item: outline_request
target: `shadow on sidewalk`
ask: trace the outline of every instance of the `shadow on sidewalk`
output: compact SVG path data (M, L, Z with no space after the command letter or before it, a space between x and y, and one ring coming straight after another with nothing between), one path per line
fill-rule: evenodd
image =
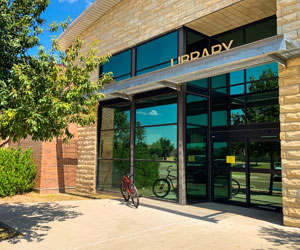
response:
M74 210L78 206L66 205L61 205L57 203L38 203L36 204L4 204L0 205L0 221L6 224L14 229L23 235L22 237L18 237L8 240L12 244L17 244L22 238L30 242L36 241L39 242L43 240L47 233L51 228L47 223L56 221L63 222L70 219L73 219L83 214Z
M217 223L219 221L216 219L212 217L214 217L224 213L222 212L221 212L210 214L205 216L201 216L189 213L184 212L177 209L166 208L166 207L161 206L152 204L148 204L145 202L141 203L140 202L140 206L158 210L164 212L166 212L189 218L200 220L213 223ZM131 202L126 202L122 199L117 199L120 203L120 205L125 205L127 206L135 209L136 208L129 203ZM165 202L160 203L163 205L164 203ZM181 207L179 208L183 208L185 207Z
M295 229L289 228L288 227L288 232L286 227L284 230L278 228L272 227L262 227L259 231L259 236L274 244L274 246L279 247L283 247L294 250L300 250L300 230L296 231Z
M203 202L205 203L201 203L190 205L193 207L208 209L209 209L229 214L239 215L264 221L269 222L273 224L279 225L283 225L283 217L282 213L278 212L263 210L259 209L242 207L219 203L210 202Z

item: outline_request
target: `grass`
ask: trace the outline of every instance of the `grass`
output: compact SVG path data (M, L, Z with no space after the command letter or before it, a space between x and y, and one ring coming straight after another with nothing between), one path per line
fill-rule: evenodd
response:
M115 199L121 197L117 194L109 193L97 194L99 193L92 194L88 194L75 192L69 193L45 194L40 194L35 192L31 192L25 194L17 195L10 197L8 197L0 198L0 204L9 203L32 203L47 202L66 201L79 200L100 199Z

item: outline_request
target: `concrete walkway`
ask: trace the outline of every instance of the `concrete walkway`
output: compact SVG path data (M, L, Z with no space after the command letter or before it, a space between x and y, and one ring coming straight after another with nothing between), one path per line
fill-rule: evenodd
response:
M194 250L203 249L208 250L243 249L251 249L255 250L264 249L290 249L295 250L300 248L300 229L285 227L281 226L282 214L275 213L211 203L206 203L195 206L184 206L142 198L140 207L136 209L129 206L121 200L90 200L50 203L26 204L5 204L0 206L0 221L5 223L19 230L24 236L18 239L0 242L0 250L29 249L44 250L53 249L58 250L93 249L110 250L127 249L142 250L185 249Z

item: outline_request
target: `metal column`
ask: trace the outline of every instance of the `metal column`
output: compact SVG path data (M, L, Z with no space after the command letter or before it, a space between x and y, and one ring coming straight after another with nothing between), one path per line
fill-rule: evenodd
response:
M186 203L186 149L186 133L185 126L186 128L186 123L185 119L186 115L185 106L186 108L185 102L186 104L185 92L186 84L183 84L181 89L178 93L178 201L180 205L185 205Z
M132 178L133 183L135 180L135 176L134 172L135 168L135 126L136 122L135 109L136 109L135 105L135 101L134 96L131 101L130 116L130 174L133 174L133 180Z

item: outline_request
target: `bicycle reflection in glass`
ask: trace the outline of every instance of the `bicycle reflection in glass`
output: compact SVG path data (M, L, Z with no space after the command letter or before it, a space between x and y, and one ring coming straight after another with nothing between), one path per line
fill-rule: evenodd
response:
M174 170L170 169L175 166L171 165L169 165L167 168L167 172L168 172L167 176L164 178L160 178L155 181L152 187L153 194L157 197L159 198L163 198L167 196L169 193L171 189L171 185L173 190L175 193L177 190L177 186L178 185L174 186L173 181L176 180L177 182L177 176L172 175L171 172L176 170L172 169Z

